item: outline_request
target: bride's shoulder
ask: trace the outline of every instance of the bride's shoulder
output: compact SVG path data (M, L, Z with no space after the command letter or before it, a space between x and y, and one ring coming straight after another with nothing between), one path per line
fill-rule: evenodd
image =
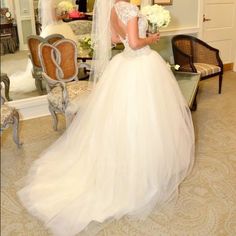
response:
M123 1L119 1L115 3L115 7L121 10L129 10L137 12L139 11L139 8L135 5L131 3Z
M117 12L124 21L126 21L130 18L135 17L133 16L138 16L139 12L139 8L135 5L128 2L123 1L119 1L115 3L115 8Z

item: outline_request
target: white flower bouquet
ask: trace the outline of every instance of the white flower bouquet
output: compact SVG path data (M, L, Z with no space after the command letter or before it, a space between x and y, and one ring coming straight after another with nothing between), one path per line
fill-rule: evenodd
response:
M61 15L67 14L68 13L74 9L74 7L72 3L68 1L64 1L60 2L57 6L57 12Z
M141 13L146 16L149 24L149 32L152 33L156 33L158 30L158 28L162 28L167 27L170 22L171 19L169 11L167 10L163 7L159 5L155 4L153 5L148 5L144 7L141 9Z

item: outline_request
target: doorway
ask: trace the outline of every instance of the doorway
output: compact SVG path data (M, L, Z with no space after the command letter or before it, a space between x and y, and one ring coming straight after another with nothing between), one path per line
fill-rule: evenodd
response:
M224 64L233 63L236 55L236 48L235 44L236 38L236 0L202 0L202 39L212 46L219 49L221 58Z

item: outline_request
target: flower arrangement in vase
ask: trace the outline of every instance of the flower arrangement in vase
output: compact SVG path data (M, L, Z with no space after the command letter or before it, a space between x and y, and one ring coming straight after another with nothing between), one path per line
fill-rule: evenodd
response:
M69 12L73 11L74 7L72 3L68 1L64 1L60 2L57 6L57 10L58 14L62 16L69 15Z
M149 26L148 28L148 32L154 34L152 33L156 33L160 30L158 29L161 28L167 27L170 22L171 19L169 11L167 10L163 7L157 4L153 4L155 5L148 5L144 7L141 9L141 13L147 17L148 22Z
M88 55L92 57L93 53L93 49L92 44L91 37L87 37L89 36L85 37L80 40L79 41L79 45L82 50L83 51L87 52Z

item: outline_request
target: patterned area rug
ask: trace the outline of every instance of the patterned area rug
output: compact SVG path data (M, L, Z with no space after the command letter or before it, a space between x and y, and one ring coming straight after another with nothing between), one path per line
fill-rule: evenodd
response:
M190 236L232 236L236 235L236 118L236 73L230 72L226 72L223 84L223 90L221 95L217 95L218 87L218 79L216 78L206 80L201 82L198 97L198 107L197 111L192 113L195 127L196 137L196 158L194 168L192 172L181 185L179 189L179 197L176 202L172 202L159 211L154 211L145 221L137 221L124 218L107 225L97 236ZM25 121L21 123L20 137L24 143L22 149L17 149L12 140L10 128L3 133L2 139L1 192L1 236L46 236L51 235L38 220L32 217L23 209L16 196L16 192L20 187L22 183L22 179L26 174L33 160L37 159L38 155L61 135L65 128L63 119L61 118L58 132L53 132L50 117L45 117L37 119Z

